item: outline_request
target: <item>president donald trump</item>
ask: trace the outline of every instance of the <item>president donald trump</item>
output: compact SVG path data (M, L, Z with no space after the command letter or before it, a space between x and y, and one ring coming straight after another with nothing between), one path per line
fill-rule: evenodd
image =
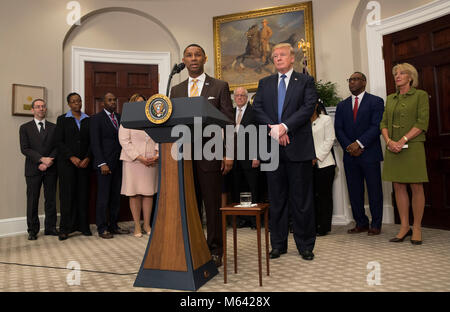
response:
M312 161L315 157L315 153L310 120L317 100L317 93L315 88L314 79L310 76L295 72L293 66L295 59L294 50L290 44L282 43L273 47L272 56L273 62L278 73L264 78L260 80L254 102L255 119L259 124L268 126L268 138L277 140L279 152L279 165L276 170L267 172L268 186L270 205L270 237L272 249L269 256L273 259L287 253L289 228L288 223L290 214L293 222L294 238L298 252L304 260L313 260L314 256L313 251L316 237L313 200L313 172Z

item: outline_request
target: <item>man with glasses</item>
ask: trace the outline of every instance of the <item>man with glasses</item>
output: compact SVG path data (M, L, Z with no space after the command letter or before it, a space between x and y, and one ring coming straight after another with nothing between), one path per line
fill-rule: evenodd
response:
M383 159L380 141L380 124L384 110L384 104L383 99L365 92L366 82L366 76L360 72L354 72L348 80L350 91L352 95L338 104L335 116L335 131L337 139L345 152L343 161L353 217L356 223L355 227L348 230L349 235L368 231L368 235L379 235L381 231L383 208L383 200L380 163ZM364 204L364 181L366 182L372 219L369 228L369 220L365 213Z
M242 87L239 87L234 90L234 99L236 106L234 110L235 116L236 132L237 136L241 130L241 135L245 135L245 141L243 145L238 145L241 142L237 140L235 146L240 149L245 149L245 157L238 159L236 155L232 170L232 196L233 202L240 202L240 192L246 191L250 190L252 197L252 202L255 203L259 202L258 185L259 168L260 160L251 158L251 154L258 151L250 151L250 138L249 134L244 132L244 128L252 124L257 129L253 108L248 102L248 92L246 88ZM253 216L238 216L238 227L242 228L247 226L256 229L256 218ZM256 149L258 144L253 144Z
M56 223L57 222L56 199L57 169L54 163L57 153L57 148L55 136L56 125L45 119L47 110L46 102L41 99L35 99L31 105L31 111L34 115L34 119L22 125L19 131L21 152L26 156L25 167L25 174L27 189L27 222L28 240L36 240L40 229L38 210L41 186L44 185L45 209L45 235L50 235L57 236Z

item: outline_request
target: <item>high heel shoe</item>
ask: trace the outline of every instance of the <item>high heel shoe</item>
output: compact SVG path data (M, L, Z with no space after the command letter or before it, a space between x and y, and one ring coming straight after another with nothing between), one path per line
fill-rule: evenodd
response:
M422 240L413 240L411 236L411 244L416 245L421 245L422 244Z
M402 237L401 238L395 237L389 240L389 242L403 242L404 240L407 236L411 236L412 234L412 229L408 229L410 230Z
M135 236L133 237L140 238L143 236L142 233L137 233L133 235Z

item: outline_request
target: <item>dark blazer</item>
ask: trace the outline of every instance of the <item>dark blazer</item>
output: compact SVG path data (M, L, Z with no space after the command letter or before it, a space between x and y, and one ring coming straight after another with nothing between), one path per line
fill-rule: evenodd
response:
M284 150L285 154L290 161L305 161L315 159L315 154L310 117L312 116L317 99L317 93L315 87L313 78L309 76L293 71L286 92L281 121L288 127L288 135L291 143L284 147L280 146L280 150ZM278 124L278 105L277 101L278 87L278 74L275 74L259 80L258 89L253 104L257 123L263 125L274 124Z
M90 146L90 135L89 128L90 118L84 118L81 122L80 128L79 130L74 118L67 118L65 113L57 118L56 135L56 139L58 147L58 160L61 161L70 162L70 157L74 156L82 160L87 157L92 158Z
M356 121L353 120L352 98L351 96L340 102L336 108L335 119L335 131L337 139L345 152L348 145L358 140L364 145L364 152L358 157L361 161L370 162L378 162L383 160L380 138L380 124L384 110L384 103L383 99L366 92L360 104L358 109ZM355 158L344 152L344 160L349 160Z
M90 140L92 153L94 157L93 165L96 170L101 163L106 163L112 171L116 166L121 165L120 160L121 146L118 139L118 129L115 128L110 118L104 110L90 117ZM115 117L120 125L120 114L114 113Z
M236 138L235 143L235 150L245 148L245 160L237 160L237 153L235 153L235 160L239 162L243 169L252 169L252 162L253 158L249 150L250 141L250 137L248 133L245 133L245 146L238 146L238 142ZM256 133L257 136L255 141L252 140L252 144L258 149L258 126L255 121L255 117L254 112L252 105L248 104L242 117L240 125L246 127L249 125L255 125L257 130ZM236 115L237 108L233 108L234 116ZM256 150L257 156L256 154L256 159L258 159L258 150Z
M38 169L41 157L51 157L55 158L54 162L56 162L57 153L56 138L55 134L56 126L55 124L46 120L45 125L45 129L43 137L39 134L38 129L33 119L31 121L21 125L19 132L20 138L20 146L22 154L26 155L25 168L25 176L33 176L42 174L42 172ZM57 173L55 164L54 164L46 170L46 174L55 174Z
M209 103L218 109L233 122L234 120L233 108L228 83L211 77L207 75L200 95L208 99ZM171 98L188 97L188 85L189 79L187 79L174 87L172 87L170 94ZM213 160L211 161L202 159L198 163L200 168L205 171L219 171L221 166L221 160Z

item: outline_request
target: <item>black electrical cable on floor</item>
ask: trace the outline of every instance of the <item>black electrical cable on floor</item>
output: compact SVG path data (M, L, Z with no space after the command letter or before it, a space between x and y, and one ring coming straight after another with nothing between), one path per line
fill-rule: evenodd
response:
M138 274L138 272L132 273L122 273L110 272L100 271L81 269L70 269L63 267L44 266L40 265L24 264L16 263L4 262L0 261L0 264L11 265L24 266L40 268L56 269L72 271L76 271L94 273L107 274L124 276L129 275L134 275Z

